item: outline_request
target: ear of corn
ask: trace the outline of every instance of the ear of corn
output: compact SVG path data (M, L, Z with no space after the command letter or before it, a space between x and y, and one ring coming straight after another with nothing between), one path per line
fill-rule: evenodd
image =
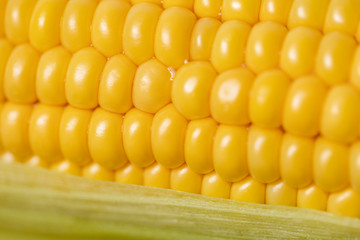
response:
M1 161L6 162L19 162L88 178L171 189L208 196L262 204L296 206L326 211L338 215L360 218L360 91L360 0L323 0L319 1L301 0L211 0L164 1L142 0L1 0L0 5L0 133Z

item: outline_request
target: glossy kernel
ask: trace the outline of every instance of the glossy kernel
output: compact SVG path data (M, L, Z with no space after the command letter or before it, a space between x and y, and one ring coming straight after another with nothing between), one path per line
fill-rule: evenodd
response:
M84 48L74 54L71 59L69 64L67 73L65 81L65 91L67 100L72 106L80 108L89 109L95 108L98 104L98 90L100 77L104 67L106 60L100 53L93 48L87 47L89 48Z
M296 206L297 204L297 191L296 189L289 186L284 182L280 180L279 181L267 185L266 188L266 204L279 205Z
M313 164L313 176L315 184L323 190L328 192L332 192L340 190L344 188L348 184L349 178L348 170L349 160L349 150L346 145L337 143L321 137L316 140L315 144Z
M5 33L8 39L14 43L19 44L28 41L29 31L29 26L32 13L34 8L37 1L35 0L11 0L13 1L8 1L5 12Z
M238 200L241 201L254 203L263 204L265 203L265 199L266 185L257 181L251 177L248 177L243 180L232 184L231 189L230 198L234 200Z
M209 17L214 18L219 18L220 16L222 0L214 0L210 1L206 0L194 0L194 11L199 18Z
M82 172L82 176L93 179L108 181L114 181L114 172L109 170L94 162L83 168Z
M136 72L135 77L133 84L132 100L135 107L143 111L151 113L155 113L171 101L171 89L172 85L171 74L169 70L161 63L157 59L152 59L139 66Z
M353 54L352 64L350 66L350 81L359 91L360 89L360 45L358 45ZM359 27L360 25L360 20L359 22ZM360 38L359 41L360 43ZM360 27L359 28L360 30Z
M151 128L153 119L152 115L141 111L135 108L134 108L127 112L124 118L123 127L123 137L124 149L127 156L130 162L136 166L141 167L145 167L151 164L155 161L152 151L151 146Z
M172 89L172 101L181 114L188 119L196 119L208 117L210 114L210 108L209 103L210 93L214 80L217 75L214 69L210 63L206 62L202 62L191 62L183 66L177 71L173 82Z
M146 3L139 3L141 4L134 5L129 11L125 22L123 36L123 42L124 52L134 63L138 65L148 60L154 56L154 42L156 26L162 10L160 7L154 4Z
M294 188L299 188L304 187L311 183L312 179L312 165L313 155L314 143L313 139L309 138L298 137L290 134L284 134L281 147L280 160L280 173L283 180L290 186Z
M93 113L91 117L89 126L88 135L88 145L91 157L96 162L107 169L112 170L117 169L124 165L128 161L123 147L122 134L122 129L123 117L122 115L109 112L98 107Z
M194 0L163 0L163 4L162 2L164 8L177 7L188 8L186 9L192 10L194 2Z
M63 16L61 26L61 42L63 46L67 48L71 52L75 52L85 47L90 46L91 42L91 27L94 14L97 4L96 0L72 0L67 3Z
M185 156L185 160L188 166L194 171L201 174L205 174L211 172L213 169L213 158L211 149L213 148L213 139L216 131L217 125L215 121L211 118L205 118L207 119L202 119L190 121L187 128L186 133L184 151Z
M5 73L7 66L8 60L12 52L13 48L12 44L7 40L4 38L2 39L0 39L0 101L3 101L5 96L4 95L4 87L5 77Z
M283 126L286 131L290 133L302 136L313 136L317 135L319 130L321 117L319 113L321 112L326 95L327 91L326 87L319 79L314 76L308 76L297 79L293 82L288 91L284 106L283 115Z
M196 21L196 18L192 11L184 8L176 7L171 7L163 11L158 22L155 37L155 42L154 49L156 58L167 66L172 67L176 69L183 65L185 61L189 59L190 51L190 40L193 27Z
M252 70L256 73L259 73L266 70L277 67L279 63L280 56L280 52L284 38L288 30L281 24L268 21L270 22L261 22L255 25L252 29L249 36L245 55L246 57L246 65Z
M123 54L119 54L114 56L108 60L101 74L101 80L99 86L99 104L102 108L112 112L119 113L124 113L128 111L132 106L132 93L133 81L135 74L136 70L136 66Z
M355 88L350 85L341 85L331 88L327 95L323 108L321 118L321 125L320 129L323 136L333 140L348 143L354 141L358 134L359 125L360 119L360 94Z
M349 168L350 181L351 185L355 190L360 191L360 173L359 175L360 167L360 141L357 141L353 143L350 148L349 159L350 163Z
M291 30L286 36L282 47L280 59L280 66L287 74L293 78L300 77L312 73L314 69L315 61L314 54L317 50L322 36L320 32L316 30L310 28L304 27L298 27Z
M288 16L293 2L293 0L262 0L260 9L259 16L260 21L274 21L286 25L288 20Z
M326 209L328 194L315 185L313 184L312 184L304 188L298 190L297 197L297 205L298 207L315 209L325 211Z
M252 87L250 95L249 104L249 115L251 122L259 126L264 127L280 127L282 123L283 107L288 88L290 84L290 80L284 73L279 70L271 70L261 74L257 76Z
M119 169L115 172L115 181L127 184L130 184L143 185L143 174L144 170L130 163Z
M55 1L51 0L39 0L36 4L31 17L29 29L29 39L31 44L39 51L43 52L50 48L54 47L60 43L60 25L63 11L68 1L66 0L59 0Z
M360 216L360 193L350 188L348 188L344 190L343 191L330 194L329 197L327 207L327 211L335 214L350 217L359 218Z
M65 82L64 80L66 75L67 69L71 56L71 54L64 49L64 48L60 46L51 49L42 54L38 64L36 82L36 92L37 96L41 102L46 104L53 105L63 105L67 103L65 96Z
M179 166L185 162L184 155L184 145L187 122L185 118L180 114L172 104L169 104L156 113L154 117L152 125L151 140L153 153L157 162L161 164L167 168L175 168Z
M88 132L89 124L92 113L92 111L79 109L67 106L64 111L61 119L59 131L59 138L61 151L65 158L74 163L78 165L83 165L91 161L90 153L89 152L87 139L88 137Z
M214 82L210 97L210 109L212 117L217 121L221 123L227 124L244 125L250 122L248 114L248 108L249 96L254 77L254 76L248 69L242 68L235 69L229 70L219 75Z
M225 181L215 172L211 172L211 173L204 175L203 178L201 190L201 194L204 195L212 197L224 198L226 199L230 197L230 195L231 183Z
M130 4L124 0L102 0L98 5L94 14L93 21L92 20L91 39L94 46L105 56L110 57L123 51L123 30L127 14L130 8Z
M282 140L282 131L278 129L267 129L254 126L251 126L249 132L248 140L247 145L247 156L249 171L252 177L256 180L263 183L270 183L276 181L280 176L280 168L279 163L281 142Z
M249 25L238 20L233 20L222 23L216 34L213 45L211 55L211 61L217 71L220 72L236 67L240 67L244 61L244 55L245 45L251 28Z
M198 193L198 195L201 191L202 177L203 176L194 172L185 164L183 164L183 165L175 169L171 169L170 180L170 187L175 190L192 193Z
M167 189L170 188L170 170L155 162L154 164L144 169L144 186L149 186L163 188Z
M59 140L59 130L60 122L62 115L63 111L63 107L50 106L43 104L37 104L34 108L31 115L29 122L29 135L30 145L33 153L37 155L41 158L48 162L55 162L62 159Z
M238 181L242 179L248 175L248 169L246 156L247 152L246 143L247 145L247 131L245 127L240 127L224 125L220 125L217 129L214 140L213 151L213 159L215 171L226 181L234 182Z
M258 20L259 9L260 7L261 1L259 0L223 0L223 2L221 12L222 19L223 21L232 20L238 20L243 21L250 24L255 24Z
M315 67L315 71L317 75L323 79L325 83L329 85L333 85L346 82L349 77L349 72L351 64L353 54L355 50L356 44L355 40L349 36L336 32L325 35L320 43L319 49L316 58Z
M79 166L72 162L67 160L64 160L57 163L55 163L51 166L51 170L63 173L72 174L70 175L80 176L81 174L81 170Z
M190 44L190 58L193 60L210 60L214 40L217 32L219 28L222 24L219 20L212 18L205 17L198 20L194 26L191 37Z
M28 44L24 44L22 45L18 45L12 52L8 60L5 72L4 85L4 92L7 99L14 102L23 103L34 103L37 99L35 91L35 85L36 71L40 55L39 53Z

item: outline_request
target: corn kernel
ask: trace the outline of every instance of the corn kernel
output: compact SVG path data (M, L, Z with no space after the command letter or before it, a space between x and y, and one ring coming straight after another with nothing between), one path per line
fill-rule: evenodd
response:
M7 66L8 60L11 54L13 47L11 43L8 40L4 39L0 39L0 101L3 101L5 96L4 95L4 87L5 77L5 73Z
M142 3L133 6L129 11L125 22L123 36L123 42L124 52L134 63L138 65L148 60L154 56L154 42L156 26L162 10L160 7L154 4L146 3Z
M132 5L134 5L140 3L152 3L154 4L161 5L163 0L131 0Z
M176 7L172 7L163 11L158 22L156 31L155 36L155 43L154 47L155 55L161 62L168 66L176 69L183 65L185 61L189 59L189 54L191 33L194 25L196 21L195 15L189 10L184 8Z
M55 163L51 166L51 170L63 173L72 174L70 175L80 176L81 174L81 170L79 166L72 162L67 160L64 160L57 163Z
M92 23L91 35L91 39L94 46L96 48L105 56L110 57L123 51L123 39L122 35L126 16L130 8L130 4L124 0L104 0L100 2L95 11Z
M71 54L62 47L58 46L49 50L42 54L38 64L36 80L36 92L37 96L41 102L46 104L53 105L63 105L67 103L65 96L65 84L64 80L66 75L67 68L71 57Z
M296 206L297 204L297 190L294 188L292 188L286 184L286 183L281 180L278 181L270 184L267 184L266 189L266 204L279 205Z
M183 147L184 145L187 122L185 118L177 111L173 104L169 104L156 113L153 120L152 127L151 137L152 149L156 160L166 168L174 168L178 167L184 163L184 151Z
M75 107L87 109L91 109L95 108L98 104L98 94L99 80L105 64L106 60L100 53L93 48L89 47L82 49L74 54L71 59L69 65L65 81L65 88L66 98L69 103L70 104Z
M194 0L163 0L163 4L162 2L164 8L177 7L188 8L186 9L192 10L194 2Z
M118 54L110 58L110 60L106 63L102 73L98 91L99 105L104 109L112 112L119 113L126 113L132 106L132 88L134 76L136 71L136 67L126 56L122 54Z
M183 165L175 169L171 169L170 180L170 188L175 190L192 193L201 193L202 175L198 174L194 172L185 164L183 164Z
M222 19L223 21L232 20L239 20L247 23L252 25L256 23L258 19L259 10L261 2L260 0L223 0L222 8L221 13Z
M36 155L35 155L31 157L24 163L27 164L28 166L35 167L47 168L49 167L49 163L43 159ZM2 156L2 158L5 157L6 160L6 157L5 156Z
M248 170L246 158L247 148L246 150L247 131L245 127L241 127L224 125L220 125L217 129L215 136L213 150L213 159L215 171L221 176L224 180L232 182L238 181L242 179L248 175Z
M5 27L5 23L4 25L5 19L5 13L7 1L0 1L0 37L4 37Z
M183 66L177 71L173 82L172 89L172 101L181 114L188 119L196 119L208 117L210 114L210 107L209 101L211 88L213 84L214 80L217 75L214 69L211 64L207 62L195 61L196 62L191 62Z
M163 188L167 189L170 188L170 169L164 167L158 163L155 162L154 164L148 167L144 170L144 184L145 186L149 186Z
M206 0L195 0L194 3L194 11L199 18L203 18L207 17L212 18L219 18L220 16L222 0L214 0L210 1Z
M119 168L127 162L127 158L123 147L122 136L122 129L123 117L122 115L109 112L98 107L93 113L91 117L89 126L88 135L88 143L90 154L93 160L105 168L110 170L114 170Z
M140 110L151 113L155 113L171 101L171 91L172 83L171 74L167 68L161 63L157 59L152 59L139 66L136 72L135 77L133 84L133 90L132 94L133 100L133 105Z
M155 160L152 152L151 145L151 128L153 119L152 115L141 111L135 108L134 108L127 112L124 118L123 127L123 137L124 149L127 156L130 162L136 166L141 167L145 167L151 165Z
M297 205L298 207L315 209L325 211L326 209L327 204L328 194L315 185L313 184L312 184L304 188L298 190L297 197Z
M234 200L237 200L247 202L257 203L261 204L265 203L265 199L266 185L257 181L251 177L248 177L243 180L239 182L233 183L231 187L231 191L230 198Z
M281 47L287 31L286 27L278 23L272 22L262 22L257 24L252 28L248 39L245 56L247 57L245 62L248 67L256 73L259 73L266 70L277 67L279 62L279 55Z
M247 145L247 156L249 171L252 177L256 180L263 183L270 183L276 181L280 176L280 169L279 164L280 150L282 138L282 134L281 130L277 129L270 129L262 128L252 125L249 130L249 133Z
M133 184L142 185L143 183L143 174L144 170L130 163L119 169L115 172L115 181L127 184Z
M82 176L93 179L108 181L113 181L114 179L114 172L107 169L96 163L91 163L82 169Z
M262 0L260 9L259 16L260 21L272 21L280 23L286 25L291 7L293 3L293 0Z
M211 173L204 175L202 183L201 192L202 195L206 195L206 196L222 198L228 199L230 196L231 183L228 182L223 180L215 171L211 172Z
M39 0L36 4L31 17L29 28L29 39L31 44L39 51L43 52L53 47L54 47L60 43L60 25L63 11L68 0L59 0L55 1L51 0Z
M213 146L213 139L216 131L217 125L215 121L211 118L205 118L207 119L202 119L190 121L187 128L186 133L184 151L185 156L185 160L187 164L191 169L197 173L204 174L211 172L213 169L213 159L211 150Z
M210 97L210 109L212 117L217 121L221 123L228 124L233 124L244 125L250 122L248 114L248 105L250 90L253 82L254 76L248 69L242 68L235 69L229 70L219 75L216 79L213 86Z
M65 158L74 163L78 165L82 165L86 164L91 161L91 159L88 147L88 129L92 111L79 109L67 106L64 111L61 119L59 131L59 138L61 151Z
M222 72L235 67L239 67L243 64L244 60L244 52L245 46L250 30L251 29L249 25L238 20L232 20L224 23L220 26L215 37L212 49L211 56L211 61L213 65L218 72Z
M344 190L343 191L330 194L329 197L327 207L327 211L332 213L350 217L355 217L359 218L360 216L360 193L350 188L348 188Z
M94 14L97 4L96 0L72 0L67 3L65 8L62 20L60 38L61 36L61 44L71 52L75 52L85 47L90 46L91 42L91 26Z
M342 144L336 143L321 137L316 140L315 144L313 164L313 176L315 184L325 191L332 192L340 190L344 188L348 183L349 173L348 175L349 155L349 150L347 146Z
M351 185L355 190L360 191L360 173L359 175L360 167L360 141L357 141L353 143L350 148L349 158L350 163L349 167L350 181Z
M358 46L357 46L355 50L354 50L352 63L350 66L350 81L359 91L360 89L360 45ZM360 27L360 24L359 25Z

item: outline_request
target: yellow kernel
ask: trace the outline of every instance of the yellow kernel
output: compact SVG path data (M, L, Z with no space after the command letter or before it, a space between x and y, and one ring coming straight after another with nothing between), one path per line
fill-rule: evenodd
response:
M259 10L261 2L260 0L223 0L223 2L221 12L222 19L223 21L232 20L239 20L247 23L252 25L256 23L258 19Z
M333 85L341 83L344 83L348 80L352 57L355 50L356 44L355 40L351 37L337 32L333 32L324 36L320 43L318 52L316 56L315 69L316 74L328 85Z
M289 186L284 182L281 180L278 181L273 183L267 184L266 189L266 204L279 205L296 206L297 204L297 191L296 189Z
M92 21L97 4L96 0L72 0L67 3L64 11L61 26L61 44L71 52L75 52L85 47L90 46L91 42L91 27Z
M71 54L62 47L58 46L49 50L42 54L38 64L36 82L36 92L37 96L41 102L46 104L53 105L63 105L67 103L65 96L65 82L64 80L66 75L67 69L71 56Z
M261 22L255 25L252 29L249 36L247 44L245 56L246 60L245 62L248 67L256 73L259 73L266 70L277 67L279 63L281 47L287 31L286 27L278 23L267 21L269 22Z
M191 37L190 44L190 58L193 60L210 60L214 40L217 32L222 23L218 19L210 18L206 17L198 19L198 20L194 26Z
M248 106L249 96L254 77L254 76L248 69L242 68L235 69L229 70L219 75L216 79L213 86L210 97L210 108L212 117L217 121L221 123L227 124L244 125L250 122L248 114Z
M278 22L285 25L287 24L289 14L293 1L294 0L262 0L260 9L259 16L260 21L273 21Z
M132 5L134 5L140 3L152 3L154 4L161 5L163 0L131 0Z
M12 45L7 39L3 38L4 39L0 39L0 101L3 101L4 99L4 87L5 77L5 73L7 66L8 60L11 54L13 47Z
M257 181L251 177L248 177L243 180L232 184L231 189L230 197L231 199L236 200L247 202L262 204L266 202L265 201L266 185Z
M174 168L178 167L184 163L184 145L187 122L185 118L177 111L173 104L169 104L156 113L154 117L152 125L151 140L153 153L156 160L166 168Z
M186 8L190 10L192 10L194 2L194 0L163 0L163 6L166 10L166 8L175 7L175 6L178 7Z
M201 190L201 194L204 195L212 197L223 198L228 199L230 196L231 183L228 182L223 180L215 171L212 172L203 176L203 178Z
M89 153L87 137L88 137L88 129L92 111L79 109L67 106L64 111L61 119L59 131L59 138L61 151L65 158L74 163L78 165L83 165L91 161L90 153Z
M282 47L280 59L280 66L287 74L293 78L300 77L312 73L314 69L315 61L314 54L317 50L322 36L320 32L317 30L305 27L298 27L291 30L286 36Z
M322 135L332 140L347 143L354 141L358 134L358 131L360 119L360 94L355 88L350 85L340 85L330 89L327 95L323 108L321 118L321 123L320 128Z
M118 54L110 58L105 65L102 73L100 82L98 95L99 101L99 105L104 109L112 112L119 113L124 113L128 111L132 106L132 88L134 76L136 71L136 67L126 56L122 54Z
M261 128L254 125L250 127L247 145L248 149L247 151L249 171L252 177L256 180L263 183L270 183L276 181L280 176L279 157L280 159L280 150L282 138L282 134L281 130L277 129L271 129Z
M327 207L327 211L335 214L350 217L354 217L359 218L360 216L360 193L351 188L348 188L342 191L330 194L328 200Z
M210 1L206 0L194 0L194 11L196 14L200 19L203 18L207 17L214 18L219 18L220 16L222 0L214 0Z
M162 10L160 7L154 4L146 3L139 3L141 4L134 5L129 11L127 15L124 27L123 38L123 42L124 52L134 63L138 65L148 60L154 56L154 42L156 26Z
M36 4L31 17L29 28L29 38L30 42L37 50L42 52L54 47L60 43L60 28L63 11L68 1L66 0L59 0L55 1L51 0L39 0Z
M349 159L349 150L346 145L334 142L321 137L316 140L315 144L313 164L313 176L315 184L323 190L328 192L332 192L340 190L344 188L348 183L349 175L348 171Z
M360 89L360 46L357 46L353 54L352 64L350 66L350 81L359 91ZM360 27L360 23L359 21L359 25Z
M133 84L133 90L132 94L133 98L133 103L135 107L143 111L151 113L155 113L171 101L171 89L172 85L171 74L167 68L161 63L157 59L152 59L139 66L136 72L135 77Z
M170 188L170 170L155 162L154 164L144 169L144 186L149 186L163 188L167 189Z
M102 0L98 5L94 14L93 21L92 20L91 39L94 46L105 56L110 57L123 51L123 30L126 16L130 8L130 4L124 0Z
M115 181L118 182L122 183L129 184L143 185L143 176L144 170L130 163L119 169L115 172Z
M17 46L12 52L8 60L5 72L4 83L4 92L7 99L14 102L23 103L34 103L37 99L35 91L35 85L36 71L40 55L39 53L28 44L23 44Z
M185 164L183 164L183 165L177 168L171 170L170 179L170 188L175 190L192 193L201 193L202 175L198 174L194 172Z
M34 154L45 160L50 163L55 162L62 159L59 140L59 127L61 118L63 111L63 107L50 106L43 104L37 104L34 108L31 115L29 122L29 139L31 148Z
M360 141L357 141L353 143L350 148L349 158L350 163L349 167L350 181L351 185L355 190L360 191L360 173L359 175L360 167Z
M4 18L5 15L6 5L8 1L0 1L0 37L4 37L5 28L4 30L5 24L4 25L5 20L5 16Z
M213 153L213 159L215 171L221 176L224 180L232 182L238 181L242 179L248 175L248 169L246 155L247 151L246 146L247 148L247 131L245 127L241 127L224 125L220 125L217 129L214 140Z
M322 190L317 186L313 184L310 185L304 188L299 189L297 195L297 205L298 207L315 209L325 211L326 209L328 194Z
M312 138L299 137L289 134L284 134L281 147L280 162L280 173L283 180L290 186L295 188L299 188L304 187L311 183L312 179L312 160L313 156L314 142Z
M188 119L196 119L208 117L210 114L210 107L209 101L211 88L213 84L214 80L217 75L212 65L208 62L195 61L187 64L183 66L177 71L173 82L172 89L172 101L181 114Z
M114 172L107 169L96 163L91 163L83 168L82 171L82 176L88 178L100 180L109 181L114 181Z
M27 165L32 167L36 167L47 168L49 167L49 163L43 159L36 155L35 155L31 157L24 163ZM3 155L2 158L4 157Z
M245 46L251 27L247 24L238 20L230 20L232 21L227 21L220 26L216 34L213 45L211 55L211 61L217 71L220 72L236 67L240 67L244 61L244 52Z
M184 8L176 7L171 7L163 11L158 22L155 37L155 42L154 49L156 58L167 66L172 67L176 69L183 65L185 61L189 59L190 41L192 30L194 25L196 21L196 18L192 11Z
M74 163L70 161L65 159L66 160L61 161L57 163L55 163L51 166L51 170L63 173L65 173L73 175L80 176L81 174L81 170L79 166Z
M93 48L89 47L82 49L74 54L71 59L69 65L65 81L65 88L66 98L69 103L70 104L75 107L87 109L91 109L95 108L98 104L98 94L99 80L105 64L106 60L100 53Z
M134 108L127 112L124 118L123 127L123 137L124 149L127 156L130 162L136 166L141 167L145 167L151 165L155 160L152 152L151 145L151 129L153 117L152 115L141 111L135 108Z
M217 125L215 121L211 118L207 118L203 119L195 120L189 122L186 132L184 151L185 156L185 160L188 166L194 171L201 174L205 174L211 172L213 169L213 159L212 155L213 139L216 131Z
M112 170L117 169L124 165L128 161L123 147L122 136L122 129L123 117L122 115L109 112L98 107L93 113L91 117L89 126L88 135L88 144L91 157L94 161L107 169Z
M322 109L324 100L326 96L327 90L324 84L319 79L314 76L308 76L297 79L293 82L288 91L284 106L283 115L283 126L286 131L290 133L302 136L314 136L318 134L320 122L320 113Z
M264 127L280 127L282 123L283 107L288 88L290 84L290 80L282 71L278 70L271 70L261 74L257 76L255 80L250 93L249 104L249 115L251 122L259 126Z

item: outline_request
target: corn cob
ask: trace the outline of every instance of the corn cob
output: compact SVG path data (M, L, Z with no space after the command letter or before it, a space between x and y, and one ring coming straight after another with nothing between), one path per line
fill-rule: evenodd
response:
M0 80L1 118L0 123L2 155L3 162L19 162L95 179L165 188L216 197L263 204L296 206L326 211L340 215L360 218L360 108L360 0L322 0L318 1L300 0L222 0L161 1L121 0L2 0L0 8Z

